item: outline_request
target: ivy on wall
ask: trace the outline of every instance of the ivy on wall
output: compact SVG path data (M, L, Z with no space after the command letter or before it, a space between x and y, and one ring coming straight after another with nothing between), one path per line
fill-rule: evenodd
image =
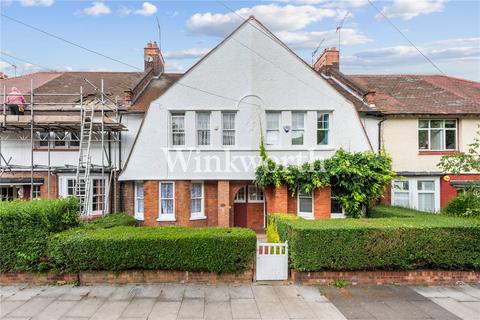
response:
M363 215L362 207L382 196L387 186L396 174L392 169L391 158L383 151L378 154L369 151L365 152L348 152L342 149L338 150L332 158L324 160L317 160L312 163L305 163L301 165L285 165L279 164L267 156L262 140L260 148L262 162L256 169L256 184L262 188L271 186L278 187L285 184L293 195L300 190L304 192L310 192L316 188L331 186L332 192L341 204L347 216L357 218Z

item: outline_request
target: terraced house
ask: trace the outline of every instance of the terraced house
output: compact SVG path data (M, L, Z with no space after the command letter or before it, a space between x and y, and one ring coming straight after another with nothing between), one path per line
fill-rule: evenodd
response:
M313 66L308 65L252 16L182 75L165 73L163 57L157 45L149 43L144 50L145 72L100 73L95 72L40 73L2 80L2 87L18 86L27 98L27 115L3 115L1 138L2 196L6 198L52 197L82 194L75 186L82 182L86 166L82 164L82 129L85 125L79 104L94 105L94 114L91 118L96 135L91 144L88 215L116 211L127 211L146 225L223 226L239 226L262 230L269 212L291 212L307 219L318 219L342 216L342 211L328 187L293 196L284 188L261 190L253 185L262 136L268 155L282 163L302 163L332 156L340 148L351 151L377 151L383 148L393 157L393 166L398 176L381 201L437 213L469 180L480 180L480 173L467 173L457 176L441 172L436 165L443 154L464 152L473 139L480 123L480 83L442 76L400 75L346 75L340 72L340 53L334 48L326 49ZM50 98L43 94L64 94L62 102ZM84 91L65 100L67 94L82 86ZM31 80L35 100L38 104L29 104Z

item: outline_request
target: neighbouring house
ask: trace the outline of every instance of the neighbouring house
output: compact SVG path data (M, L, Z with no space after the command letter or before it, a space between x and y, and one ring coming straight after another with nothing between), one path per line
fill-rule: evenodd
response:
M308 219L329 218L331 213L331 197L329 188L320 189L308 194L301 192L292 197L284 187L272 190L260 190L252 183L259 160L259 150L262 134L269 156L283 163L301 163L331 156L340 148L353 151L373 150L371 140L376 140L377 122L362 119L353 104L254 18L250 17L190 69L160 97L151 103L120 179L124 183L134 184L135 216L147 225L222 226L239 226L262 230L265 225L265 215L274 212L291 212ZM376 111L366 103L362 103L362 109Z
M480 127L480 83L446 76L430 75L345 75L339 71L339 52L333 48L323 52L330 58L322 58L327 62L320 66L320 59L314 67L323 75L332 79L333 84L338 86L339 91L348 96L355 102L355 97L363 97L371 103L379 113L382 119L378 123L378 135L377 146L386 150L393 157L393 168L399 176L392 183L382 202L390 204L413 208L423 211L437 212L456 196L457 191L473 180L480 180L480 173L465 173L458 175L442 172L437 166L442 155L468 151L468 145L472 143Z
M128 155L145 112L151 101L159 96L177 79L179 75L164 72L164 62L156 43L149 43L144 50L145 57L145 72L39 72L17 77L4 78L0 80L0 101L3 106L0 129L0 195L3 200L18 199L66 197L74 194L77 168L79 161L81 121L80 110L81 105L94 108L93 127L90 152L91 163L88 214L93 215L123 210L126 204L120 202L121 187L117 182L118 173L123 166ZM12 115L4 102L12 86L16 87L23 93L26 100L25 115ZM102 83L103 85L103 108L102 105Z

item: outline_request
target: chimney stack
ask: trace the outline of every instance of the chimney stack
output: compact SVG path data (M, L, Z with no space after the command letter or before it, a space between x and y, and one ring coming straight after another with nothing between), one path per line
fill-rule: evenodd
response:
M339 51L334 47L330 48L326 48L322 54L317 60L313 66L314 70L318 72L319 71L324 68L332 68L338 71L339 71L339 64L340 60Z
M8 75L2 72L0 72L0 80L3 79L7 79L8 77Z
M158 46L157 42L152 42L154 43L149 42L144 49L144 68L146 72L149 68L153 68L154 76L160 76L164 72L164 68L165 62L163 57Z

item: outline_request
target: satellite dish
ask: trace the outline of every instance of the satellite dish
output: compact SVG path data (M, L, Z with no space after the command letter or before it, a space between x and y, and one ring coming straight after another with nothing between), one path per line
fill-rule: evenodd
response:
M145 55L144 60L147 62L153 62L153 57L149 55Z

